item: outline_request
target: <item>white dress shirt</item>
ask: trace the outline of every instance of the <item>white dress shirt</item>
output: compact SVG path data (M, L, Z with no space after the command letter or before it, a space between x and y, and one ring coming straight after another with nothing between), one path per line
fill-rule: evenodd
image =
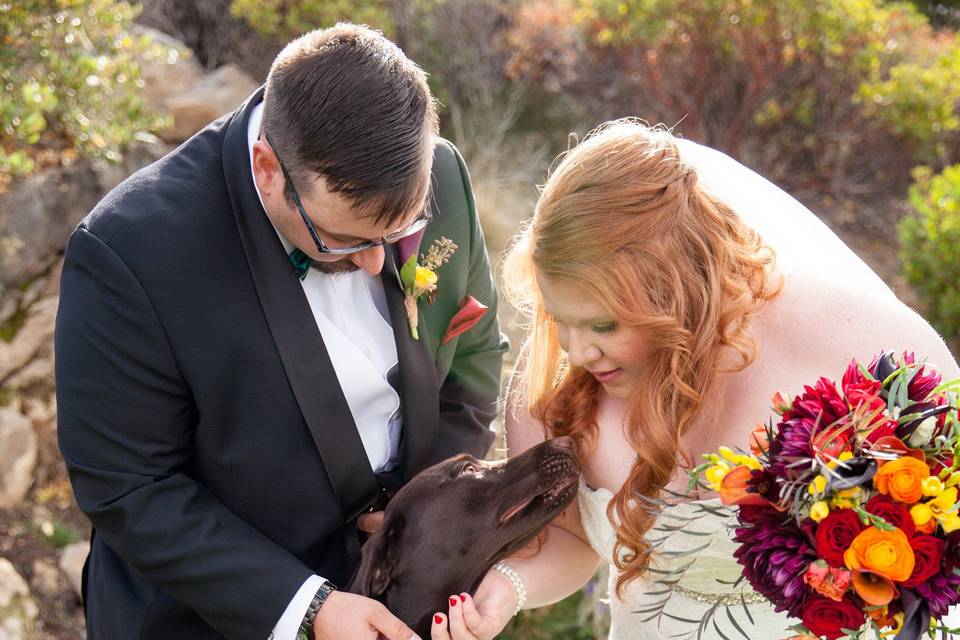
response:
M373 471L386 471L396 466L402 425L399 394L389 382L398 375L398 356L383 287L379 276L371 276L359 269L348 273L328 274L310 268L301 284L336 373ZM313 574L303 583L285 610L270 636L270 640L295 640L300 623L313 597L324 579ZM252 180L252 147L259 137L263 108L262 102L251 113L248 128L248 146L250 154ZM287 254L295 248L277 232ZM254 180L254 186L263 205L262 197Z

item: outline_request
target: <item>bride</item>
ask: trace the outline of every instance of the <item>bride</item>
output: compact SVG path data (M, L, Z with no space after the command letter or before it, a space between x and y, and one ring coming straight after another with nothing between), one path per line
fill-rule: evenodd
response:
M733 521L713 495L686 496L687 470L722 444L749 450L748 436L758 422L770 417L770 396L778 390L794 394L826 372L843 371L853 357L865 361L884 349L911 350L938 366L945 379L958 377L960 370L940 337L925 321L898 300L878 276L809 211L773 184L721 153L625 119L602 126L564 156L545 184L532 220L516 240L505 262L505 290L530 319L529 333L510 387L506 427L510 455L515 455L549 436L572 435L584 469L575 503L549 527L543 547L518 554L491 571L472 598L462 593L434 618L432 640L494 638L518 607L541 607L568 596L586 583L602 561L610 565L611 640L669 638L786 638L795 621L776 611L741 581L727 527Z

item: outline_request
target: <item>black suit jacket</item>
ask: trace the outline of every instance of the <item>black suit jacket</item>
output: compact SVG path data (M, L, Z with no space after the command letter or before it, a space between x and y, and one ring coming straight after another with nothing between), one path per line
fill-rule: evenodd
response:
M161 160L130 177L105 197L73 233L66 252L56 333L57 387L60 444L79 505L95 526L85 577L89 640L230 638L264 640L305 578L314 572L342 585L353 570L344 551L347 524L374 500L378 487L303 290L256 195L249 165L247 126L250 111L262 98L262 88L235 112L216 121ZM435 147L433 215L423 246L442 234L460 245L452 261L440 270L440 293L434 306L422 305L421 342L410 339L391 249L382 276L398 350L403 421L400 468L406 480L428 465L462 450L482 457L494 438L488 426L496 412L501 356L506 347L497 326L495 296L466 169L453 146L443 140ZM439 340L459 301L469 293L492 307L480 324L445 346Z

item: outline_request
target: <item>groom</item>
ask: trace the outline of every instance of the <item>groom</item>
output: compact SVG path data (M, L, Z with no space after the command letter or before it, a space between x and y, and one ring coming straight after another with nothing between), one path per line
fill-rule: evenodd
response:
M165 158L132 176L106 196L73 233L66 251L56 336L59 439L78 503L94 525L91 549L83 574L88 640L293 639L299 629L319 638L408 638L413 633L376 602L340 591L356 566L361 529L372 530L384 496L430 464L464 450L482 457L491 443L502 354L506 347L497 326L495 294L467 171L455 147L437 136L437 118L423 72L378 32L344 23L291 42L275 60L266 83L236 111L217 120ZM397 270L420 238L419 255L442 237L458 245L449 261L439 268L434 304L420 298L415 341Z

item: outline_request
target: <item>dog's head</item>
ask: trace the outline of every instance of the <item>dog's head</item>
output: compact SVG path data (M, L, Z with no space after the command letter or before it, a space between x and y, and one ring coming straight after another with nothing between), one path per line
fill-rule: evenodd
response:
M364 544L362 563L349 590L381 601L419 633L428 632L431 613L444 609L447 595L473 590L494 563L518 550L533 538L570 503L576 493L580 467L570 438L558 438L543 443L506 462L479 461L468 455L455 456L423 471L399 491L387 507L382 527Z

